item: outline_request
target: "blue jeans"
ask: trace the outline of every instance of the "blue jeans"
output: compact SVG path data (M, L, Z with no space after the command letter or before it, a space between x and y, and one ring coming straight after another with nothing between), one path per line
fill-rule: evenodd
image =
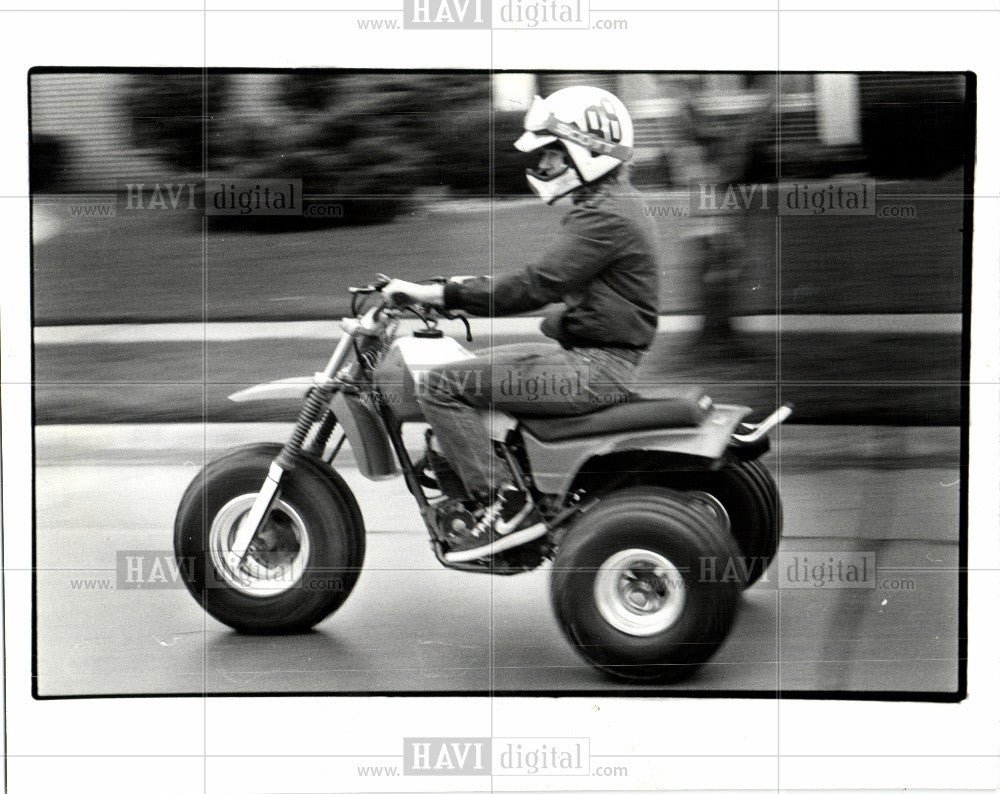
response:
M602 348L565 349L554 343L521 343L488 348L472 358L435 367L428 371L417 399L436 436L442 452L460 476L471 496L485 500L498 488L512 482L512 475L507 464L495 455L492 441L484 423L483 411L488 409L516 415L561 416L585 414L627 400L635 384L636 363L623 356Z

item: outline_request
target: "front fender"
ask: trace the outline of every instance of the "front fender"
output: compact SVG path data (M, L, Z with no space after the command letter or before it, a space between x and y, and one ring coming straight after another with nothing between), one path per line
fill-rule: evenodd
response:
M229 395L228 399L237 403L283 399L303 401L314 382L314 378L309 376L298 376L256 385Z
M390 440L386 431L374 409L364 400L357 396L339 392L333 397L332 408L344 432L354 454L360 473L367 478L377 480L396 476L400 472Z
M391 443L374 410L363 399L339 391L333 398L331 406L353 452L360 473L367 478L375 480L393 477L399 474L399 469ZM257 385L229 395L229 399L235 402L249 402L282 399L303 401L315 382L314 377L300 376Z
M535 485L541 492L565 498L579 471L593 458L624 452L652 452L667 453L713 461L722 457L730 443L733 432L751 411L747 406L715 405L706 420L698 427L672 427L549 442L542 441L522 427L521 432Z

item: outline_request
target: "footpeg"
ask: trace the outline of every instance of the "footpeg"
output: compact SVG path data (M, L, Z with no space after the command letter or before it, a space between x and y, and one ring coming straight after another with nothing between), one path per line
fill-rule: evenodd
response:
M443 559L447 562L452 563L467 562L490 556L535 540L545 535L548 529L544 521L535 525L502 537L490 544L481 547L460 551L444 553Z

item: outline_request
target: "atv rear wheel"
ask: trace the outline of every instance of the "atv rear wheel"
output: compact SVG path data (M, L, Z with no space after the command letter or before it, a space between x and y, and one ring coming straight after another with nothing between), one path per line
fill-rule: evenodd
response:
M734 459L728 461L721 469L699 475L684 484L685 489L707 493L716 499L723 507L729 520L730 530L740 549L747 588L759 580L774 560L780 543L783 521L783 511L776 483L767 468L758 461L742 461Z
M633 680L678 680L688 676L713 655L728 635L737 610L743 583L740 579L723 580L703 575L705 570L718 570L740 554L719 516L704 502L661 487L632 487L612 494L581 515L566 533L554 560L550 594L563 633L589 663L612 675Z

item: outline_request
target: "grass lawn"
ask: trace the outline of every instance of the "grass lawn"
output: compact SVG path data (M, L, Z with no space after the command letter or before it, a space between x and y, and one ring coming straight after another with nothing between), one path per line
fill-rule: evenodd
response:
M719 402L734 402L758 407L758 419L784 400L795 403L794 421L816 423L951 425L959 424L959 338L953 335L898 336L881 334L786 334L782 335L780 372L777 365L775 337L758 334L747 338L759 355L751 360L715 359L686 352L691 338L681 334L661 334L644 360L639 379L648 384L699 383ZM117 345L63 345L39 347L36 353L36 407L38 423L293 420L299 406L291 403L231 404L225 396L248 385L279 378L311 374L322 367L333 347L316 340L285 339L216 343L137 343ZM498 337L477 340L477 346L523 340Z
M119 210L108 218L81 217L69 198L35 197L35 223L51 231L34 246L35 323L43 325L106 322L297 319L331 318L346 312L346 287L369 282L377 271L412 279L485 272L521 267L535 259L550 239L566 206L499 202L493 211L415 211L389 224L291 233L201 232L201 217L193 212ZM777 216L773 212L753 214L747 221L746 271L738 292L738 314L773 314L779 297L786 313L897 313L961 311L962 281L962 220L961 183L952 178L933 182L904 182L879 185L879 207L911 206L915 215L904 219L879 216ZM696 275L681 255L678 213L687 202L676 195L650 198L662 242L661 314L698 312Z

